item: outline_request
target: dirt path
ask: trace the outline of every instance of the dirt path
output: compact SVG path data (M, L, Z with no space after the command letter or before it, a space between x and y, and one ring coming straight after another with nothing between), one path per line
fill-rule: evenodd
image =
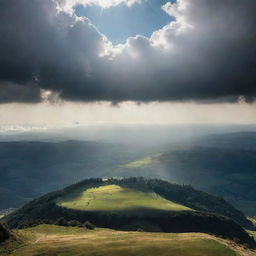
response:
M45 241L47 241L48 236L46 234L40 233L35 233L35 240L32 241L31 244L35 244Z

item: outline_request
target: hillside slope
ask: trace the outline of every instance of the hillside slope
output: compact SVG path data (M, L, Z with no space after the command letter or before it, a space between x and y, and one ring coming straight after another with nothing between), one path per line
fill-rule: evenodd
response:
M255 256L254 252L240 247L233 243L210 235L195 233L172 234L160 233L132 232L123 232L106 229L86 230L84 228L64 227L49 225L40 225L36 227L15 231L16 236L25 241L21 244L16 245L7 244L0 249L0 256L28 256L37 255L50 256L55 255L64 256L74 255L87 256L92 255L103 256L121 255L126 256L130 255L137 256L178 256L176 255L189 256L201 255L214 256L218 255L221 256Z
M141 191L137 189L126 188L111 184L113 185L106 185L94 188L87 189L81 192L80 189L74 191L65 196L59 198L56 201L59 206L71 209L86 211L90 211L115 212L115 211L122 212L128 211L129 212L134 211L151 209L152 210L175 211L187 211L192 210L191 208L175 203L165 199L157 194L152 192Z
M181 186L164 181L158 180L149 180L141 178L130 178L128 179L93 179L85 180L60 191L50 193L38 199L34 200L17 211L4 218L11 228L22 227L37 223L54 223L59 217L64 217L68 220L77 220L83 223L88 220L97 226L122 230L137 230L139 227L146 231L179 232L199 232L216 234L231 239L236 238L242 243L246 243L254 246L255 242L235 221L240 222L241 225L251 228L252 224L245 217L242 213L238 211L222 199L210 195L206 193L195 190L189 186ZM111 191L107 193L100 193L98 192L110 187L115 189ZM145 197L150 199L146 205L139 202L144 201ZM88 205L92 200L92 206ZM100 194L95 196L95 192ZM117 208L118 202L121 204ZM106 199L109 201L106 205ZM117 192L114 190L118 188Z

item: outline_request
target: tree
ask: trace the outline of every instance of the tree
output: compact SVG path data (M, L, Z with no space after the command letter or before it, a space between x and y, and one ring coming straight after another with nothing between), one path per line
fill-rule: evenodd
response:
M85 227L85 228L91 230L95 229L95 224L94 226L91 222L87 221L82 225Z
M57 220L54 224L56 225L63 226L68 226L68 224L67 220L63 217L62 217L58 219Z

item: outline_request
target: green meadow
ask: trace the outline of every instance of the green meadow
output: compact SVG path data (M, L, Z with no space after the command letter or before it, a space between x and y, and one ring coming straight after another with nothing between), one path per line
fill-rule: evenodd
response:
M142 209L162 210L171 211L176 211L193 210L185 206L167 200L153 192L144 192L133 189L128 188L124 188L117 185L107 185L96 188L93 188L82 191L77 191L70 194L64 197L57 199L58 205L68 208L73 209L89 211L122 211Z
M137 161L130 162L126 164L120 165L120 168L139 168L152 164L154 161L155 160L151 157L145 157L145 158L137 160Z
M106 229L87 230L83 228L67 227L63 227L51 225L40 225L35 227L21 230L14 231L16 235L19 239L23 239L23 242L14 246L11 251L10 243L7 251L5 251L7 245L3 245L0 249L0 255L5 256L7 255L12 256L71 256L75 255L80 256L113 256L117 255L128 256L206 256L238 256L240 254L232 249L224 242L213 236L197 233L170 234L166 233L127 232L117 231Z

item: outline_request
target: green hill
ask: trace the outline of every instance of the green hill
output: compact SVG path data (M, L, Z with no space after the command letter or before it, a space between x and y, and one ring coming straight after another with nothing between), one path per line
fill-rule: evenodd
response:
M174 211L193 210L185 206L167 200L155 193L149 192L145 192L134 189L126 188L121 187L117 185L106 185L101 187L87 189L83 191L79 190L72 192L67 195L56 200L60 206L72 209L88 211L137 211L143 209L161 210L170 211Z
M30 256L34 255L49 256L55 255L62 256L69 256L74 255L87 256L91 255L100 256L111 256L115 255L130 256L175 256L179 255L186 256L200 256L204 255L211 256L238 256L242 252L246 255L256 255L250 251L219 238L205 234L197 233L169 234L163 233L129 232L117 231L106 229L87 230L83 228L67 227L63 227L51 225L40 225L36 227L14 231L21 243L13 242L7 243L0 248L0 256Z
M164 181L154 179L132 178L122 179L88 179L59 191L53 192L32 201L17 211L10 214L3 219L12 228L22 228L32 226L41 223L46 223L53 224L60 218L65 218L66 221L76 220L82 223L89 221L99 227L120 230L134 231L140 229L145 231L170 232L178 233L183 232L194 232L209 233L231 239L235 239L241 243L247 244L251 246L255 246L255 242L241 226L253 229L252 223L246 219L244 215L229 204L224 200L194 189L190 186L182 186Z

